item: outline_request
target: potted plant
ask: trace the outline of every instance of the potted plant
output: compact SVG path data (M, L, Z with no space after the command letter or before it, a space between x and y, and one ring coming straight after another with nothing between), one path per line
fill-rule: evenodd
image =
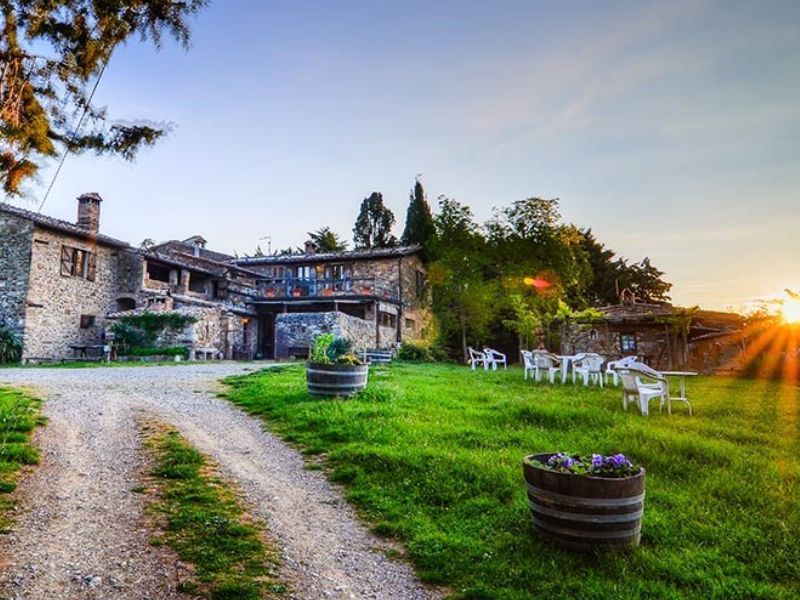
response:
M632 548L639 545L645 493L645 468L635 464L622 454L608 455L593 454L589 457L565 453L547 453L528 456L523 461L523 470L527 489L528 501L535 528L540 535L562 546L585 551Z
M366 387L368 376L368 365L364 364L353 351L353 344L349 340L329 334L321 334L315 339L307 366L307 384L309 393L316 396L350 396Z

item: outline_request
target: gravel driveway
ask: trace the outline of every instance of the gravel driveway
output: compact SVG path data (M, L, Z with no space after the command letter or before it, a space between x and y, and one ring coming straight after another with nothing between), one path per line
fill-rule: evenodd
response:
M42 464L20 485L21 504L17 512L14 532L0 540L0 597L27 600L77 598L181 599L174 589L177 581L176 562L167 549L151 547L143 521L142 496L132 491L140 482L143 463L136 418L152 416L178 428L190 443L219 463L223 475L239 484L254 514L267 521L268 528L283 552L283 577L292 584L292 598L382 598L390 599L438 598L440 594L421 585L407 564L386 558L387 544L368 532L320 472L305 470L300 454L263 429L260 423L215 396L218 379L258 367L225 363L184 366L74 369L16 369L0 371L0 384L32 387L47 401L43 409L49 424L37 432L36 441L42 453Z

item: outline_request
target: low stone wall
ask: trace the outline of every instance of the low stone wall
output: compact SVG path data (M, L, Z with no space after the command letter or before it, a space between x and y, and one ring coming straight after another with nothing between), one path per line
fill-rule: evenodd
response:
M277 314L275 323L276 337L276 358L281 359L287 358L291 355L304 355L312 345L315 338L320 334L329 333L346 338L352 341L357 349L373 348L376 342L375 323L336 311L328 312L294 313ZM382 339L382 347L388 347L394 338L388 341Z

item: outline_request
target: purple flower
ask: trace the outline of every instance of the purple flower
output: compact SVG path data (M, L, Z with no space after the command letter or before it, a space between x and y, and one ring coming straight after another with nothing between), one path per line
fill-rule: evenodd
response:
M593 454L592 457L592 467L596 469L598 469L602 467L603 463L603 456L599 454Z

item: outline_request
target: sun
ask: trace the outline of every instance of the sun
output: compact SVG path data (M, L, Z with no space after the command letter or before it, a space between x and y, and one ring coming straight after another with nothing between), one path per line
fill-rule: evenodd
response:
M800 298L791 297L785 300L781 308L781 314L783 318L787 323L794 324L800 323Z

